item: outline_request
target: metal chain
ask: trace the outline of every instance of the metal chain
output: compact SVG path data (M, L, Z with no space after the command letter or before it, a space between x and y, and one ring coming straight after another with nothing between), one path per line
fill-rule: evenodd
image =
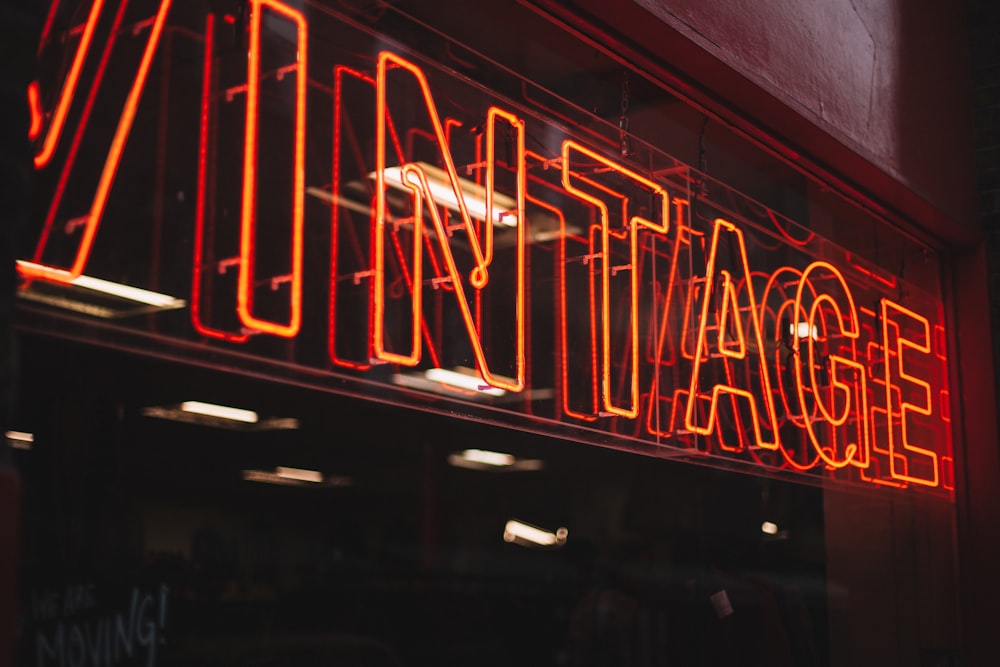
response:
M629 92L629 74L627 69L623 71L621 91L621 101L620 106L621 112L619 120L620 138L620 152L622 157L631 157L632 151L630 139L628 134L629 128L629 118L628 114L630 105Z

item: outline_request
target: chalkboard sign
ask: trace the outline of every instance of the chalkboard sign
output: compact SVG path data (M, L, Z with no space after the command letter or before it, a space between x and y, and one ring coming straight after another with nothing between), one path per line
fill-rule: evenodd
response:
M156 586L104 586L93 583L74 583L56 588L35 590L29 594L27 616L22 637L22 664L40 667L100 667L137 666L154 667L165 642L169 604L169 587L161 584Z

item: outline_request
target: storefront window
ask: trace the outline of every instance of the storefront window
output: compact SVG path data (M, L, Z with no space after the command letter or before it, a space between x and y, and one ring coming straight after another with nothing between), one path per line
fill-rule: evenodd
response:
M894 659L909 665L956 650L952 500L955 486L945 321L938 254L782 164L588 44L514 3L442 11L422 6L253 2L192 5L152 1L54 6L40 52L36 215L19 260L22 329L26 337L20 432L32 435L18 453L28 480L22 646L24 664L308 664L354 658L362 664L852 664Z

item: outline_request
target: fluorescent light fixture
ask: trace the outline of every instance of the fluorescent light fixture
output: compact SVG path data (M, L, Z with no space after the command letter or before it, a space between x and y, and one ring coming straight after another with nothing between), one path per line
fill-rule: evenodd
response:
M445 170L424 162L418 162L414 164L422 169L427 178L427 182L435 203L456 212L460 212L459 204L448 174ZM459 184L468 213L471 217L481 220L486 220L486 189L482 186L466 179L458 178ZM517 226L517 203L512 197L494 191L492 223L512 228ZM402 166L386 167L382 173L386 184L397 189L410 192L409 186L404 184ZM368 178L376 178L373 171Z
M515 457L509 454L501 453L487 450L475 449L467 449L460 453L462 458L469 462L478 463L491 466L510 466L516 461Z
M514 519L510 519L505 526L503 536L504 541L526 545L533 545L545 547L555 547L564 544L568 536L568 530L562 527L553 532Z
M433 368L424 371L424 377L430 381L466 390L479 392L487 395L500 397L506 394L505 390L488 385L479 375L470 369L460 369L455 371L439 368Z
M512 455L488 450L474 449L467 449L460 452L453 453L448 456L448 463L454 467L476 470L489 471L534 471L541 470L544 466L543 460L534 459L518 459Z
M158 309L174 309L186 306L186 301L172 296L84 275L65 282L69 285L139 303ZM45 270L41 265L23 260L17 260L17 265L28 269Z
M474 399L481 399L504 396L505 391L494 387L492 391L479 391L478 384L475 388L459 386L455 383L450 383L429 379L422 373L417 374L397 373L390 376L393 384L411 389L452 396L457 396Z
M761 532L770 535L777 535L778 531L778 527L775 523L768 521L764 521L761 526Z
M277 467L272 470L248 469L241 470L241 478L246 481L258 482L286 486L309 487L315 488L338 487L346 487L352 484L351 478L344 476L325 476L316 471L284 467Z
M299 420L291 417L273 417L261 419L255 411L224 406L198 401L186 401L180 404L143 407L140 412L145 416L186 423L244 431L290 430L299 429Z
M322 188L311 186L306 188L307 194L330 204L342 207L363 215L370 216L372 212L371 207L355 201L334 194Z
M811 326L806 322L799 322L796 324L789 324L789 334L794 335L800 339L812 338L812 340L818 340L818 330L816 325Z
M554 396L554 390L550 388L539 388L516 392L509 392L501 388L487 384L476 370L468 367L457 367L452 370L437 368L391 374L390 379L393 384L415 390L434 393L450 397L478 401L487 401L493 404L518 401L538 401L551 400ZM499 381L515 384L515 378L494 375Z
M246 469L242 471L242 479L249 481L291 486L301 486L307 484L301 481L282 477L273 471Z
M180 410L185 412L235 421L252 424L258 423L258 416L256 412L249 410L224 406L196 401L185 401L180 404Z
M275 473L280 477L285 479L296 480L309 483L322 483L325 477L318 471L280 466L275 469Z
M532 234L532 241L542 243L581 234L581 230L576 227L566 227L565 231L557 228L547 230L537 231ZM532 222L535 222L533 217Z
M5 436L9 446L14 449L27 450L31 450L34 440L32 433L17 431L6 431Z

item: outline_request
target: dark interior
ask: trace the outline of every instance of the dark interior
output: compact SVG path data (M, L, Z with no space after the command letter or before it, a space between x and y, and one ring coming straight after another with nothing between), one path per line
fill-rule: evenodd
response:
M148 591L168 610L155 620L160 665L468 665L825 664L827 602L822 492L818 489L646 457L185 366L50 339L27 337L22 342L21 428L35 432L32 450L16 452L24 473L23 608L68 585L97 589L93 604L59 619L25 618L28 641L82 625L87 633L115 614L133 615L129 590ZM300 419L298 430L236 431L143 416L140 409L194 398L247 405L266 415ZM450 467L448 454L469 448L489 449L544 461L543 470L495 472ZM512 517L547 529L568 528L568 540L559 548L532 548L503 540L504 523ZM265 484L242 479L240 471L279 466L322 471L329 482L308 487ZM722 590L735 613L729 614L711 598ZM761 533L763 520L782 527L776 536Z

